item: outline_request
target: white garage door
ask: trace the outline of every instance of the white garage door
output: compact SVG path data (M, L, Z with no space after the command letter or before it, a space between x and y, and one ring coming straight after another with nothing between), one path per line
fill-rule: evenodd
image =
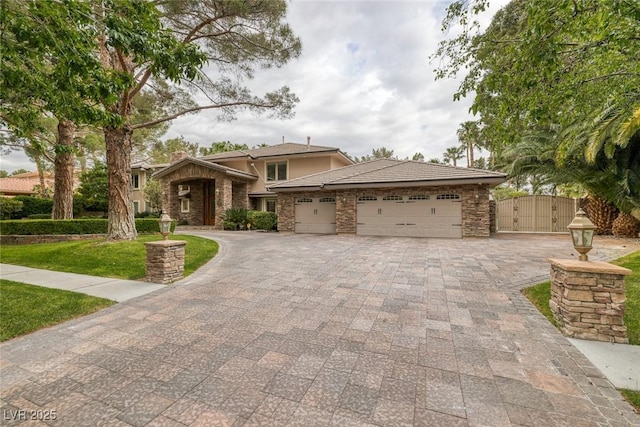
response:
M334 197L324 197L322 198L297 198L295 201L295 233L336 234L336 202Z
M391 195L384 196L362 196L357 199L357 235L385 236L433 237L462 238L461 202L460 196L456 194L427 195L421 194L409 196Z

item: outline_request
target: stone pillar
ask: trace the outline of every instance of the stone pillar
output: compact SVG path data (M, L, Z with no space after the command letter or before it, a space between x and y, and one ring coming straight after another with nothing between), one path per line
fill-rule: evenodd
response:
M598 341L618 343L628 343L627 330L623 322L626 298L625 293L624 277L632 272L631 270L600 261L581 261L570 259L548 259L551 266L551 294L550 307L564 334L569 337Z
M352 190L340 190L336 192L336 233L339 234L356 235L357 219L356 205L357 201L356 192Z
M145 280L148 282L160 283L164 284L173 282L183 278L184 272L185 249L186 241L166 240L145 243L146 249L146 273Z
M223 224L226 210L232 208L233 199L232 198L232 181L226 178L216 179L216 186L215 195L216 199L215 222L214 229L219 230L224 230Z

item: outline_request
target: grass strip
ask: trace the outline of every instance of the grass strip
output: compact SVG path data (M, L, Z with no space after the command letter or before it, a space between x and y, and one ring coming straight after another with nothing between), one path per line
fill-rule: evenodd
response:
M114 301L69 291L48 288L0 279L0 342L78 317L86 315L115 304Z
M4 263L24 266L41 269L84 274L101 277L135 280L144 278L145 274L146 250L144 243L161 240L161 236L150 235L142 236L133 241L124 241L108 243L103 240L75 241L69 242L22 245L0 245L0 260ZM216 255L219 247L216 241L195 236L181 235L173 237L177 240L183 240L187 242L185 249L185 276L189 275Z

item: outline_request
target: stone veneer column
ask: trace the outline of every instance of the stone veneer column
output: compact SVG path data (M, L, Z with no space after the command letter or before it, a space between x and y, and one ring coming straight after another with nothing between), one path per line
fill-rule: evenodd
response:
M186 241L166 240L150 242L145 243L146 249L146 274L145 279L148 282L161 283L165 284L173 282L183 278L184 272L185 249Z
M226 210L232 208L233 201L232 196L232 180L225 178L216 180L216 201L215 222L214 229L219 230L224 230L223 224Z
M626 298L625 294L624 277L632 272L631 270L604 262L596 261L582 261L570 259L549 259L551 266L551 299L549 305L564 334L570 337L598 341L621 343L628 343L627 330L623 322Z
M356 200L357 200L355 191L351 190L336 191L336 234L347 234L352 235L356 234L357 217L356 206Z

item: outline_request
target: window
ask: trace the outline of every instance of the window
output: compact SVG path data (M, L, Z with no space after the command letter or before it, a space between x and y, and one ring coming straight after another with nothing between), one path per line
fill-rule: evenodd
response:
M265 211L270 212L276 212L276 199L266 199L265 202L264 207L265 205Z
M420 195L415 195L409 196L409 200L429 200L431 196L422 194Z
M334 197L323 197L325 198L320 198L319 201L321 203L336 203L336 201Z
M186 198L182 198L180 201L181 205L181 212L184 213L189 212L190 204L190 199Z
M377 199L377 197L375 196L370 196L366 195L368 196L362 196L358 197L358 201L362 202L363 201L376 201Z
M402 196L396 195L387 195L389 196L384 196L383 199L385 201L400 201L403 199Z
M134 214L136 214L140 212L139 203L141 202L137 201L134 201L133 204L134 210Z
M139 189L140 187L140 179L139 174L135 173L137 174L132 174L132 185L133 189Z
M266 177L267 175L267 181L280 181L287 180L287 162L286 161L282 162L266 163L267 172Z
M456 194L439 194L441 195L437 195L437 199L440 200L459 200L460 198L460 196Z
M298 198L297 200L296 198L296 203L311 203L314 201L310 198Z

